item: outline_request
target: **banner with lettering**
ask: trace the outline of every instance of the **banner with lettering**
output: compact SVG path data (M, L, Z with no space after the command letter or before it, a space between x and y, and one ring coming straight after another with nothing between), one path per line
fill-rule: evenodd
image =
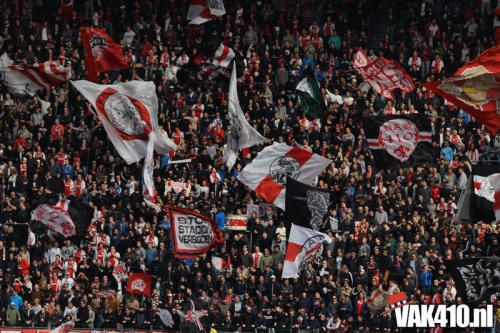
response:
M222 231L217 228L214 220L195 211L185 209L174 206L168 206L169 214L171 222L171 238L174 244L174 254L176 258L190 259L198 257L204 253L207 253L213 246L224 243L224 237Z
M411 78L400 65L393 61L380 57L363 67L356 68L358 72L362 77L364 82L366 82L379 94L386 98L394 100L393 90L400 88L404 92L412 92L415 88L415 84Z

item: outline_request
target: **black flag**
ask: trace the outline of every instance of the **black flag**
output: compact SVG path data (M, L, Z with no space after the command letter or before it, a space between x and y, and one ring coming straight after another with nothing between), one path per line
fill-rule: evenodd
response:
M461 292L467 303L473 304L485 300L489 301L492 294L500 291L500 257L477 257L475 258L470 258L444 261L444 263L449 273L453 279L457 287L457 291Z
M289 224L293 223L300 226L318 231L325 229L323 226L326 218L329 213L331 207L338 203L339 199L338 195L330 191L307 185L288 177L286 188L285 214L287 223ZM326 229L330 229L329 225Z
M71 237L75 236L81 238L84 236L93 217L94 212L93 208L88 205L83 203L81 199L71 198L62 198L57 195L53 194L40 197L32 207L32 218L42 223L52 230L66 237Z
M402 162L411 165L424 162L431 162L435 159L434 152L432 145L432 131L430 119L420 115L404 115L402 116L384 116L374 117L370 116L364 119L364 127L367 141L374 157L377 168L381 169L389 167L398 167Z

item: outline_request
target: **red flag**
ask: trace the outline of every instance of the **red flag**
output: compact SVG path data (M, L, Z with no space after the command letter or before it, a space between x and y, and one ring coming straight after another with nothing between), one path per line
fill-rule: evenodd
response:
M133 273L128 276L127 292L135 294L142 294L146 296L151 296L152 281L152 276L144 273Z
M127 68L128 64L123 54L122 48L120 44L114 42L104 29L89 27L81 27L80 30L82 40L85 50L87 71L89 80L97 82L98 74L100 72L107 72L105 71Z
M385 97L390 99L394 99L393 90L398 88L405 92L412 92L415 88L415 84L411 78L400 65L393 61L380 57L367 65L362 67L356 68L359 73L362 77L364 81L368 83L376 92Z
M489 131L494 135L500 130L500 45L485 51L476 58L463 66L452 77L442 80L435 81L424 86L461 108L486 126Z

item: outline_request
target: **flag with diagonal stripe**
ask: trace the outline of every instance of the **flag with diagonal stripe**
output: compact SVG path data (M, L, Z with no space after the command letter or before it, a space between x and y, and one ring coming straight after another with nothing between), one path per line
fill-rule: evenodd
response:
M326 234L322 232L304 227L294 224L292 224L288 241L282 273L282 278L297 278L300 272L304 270L306 264L310 262L318 255L322 253L322 243L332 243L331 238Z
M70 70L57 63L48 61L43 63L31 65L27 64L15 65L11 65L7 67L0 68L2 75L2 80L10 92L17 95L29 95L33 96L38 90L49 89L58 84L66 82L70 75Z
M332 161L321 156L313 153L303 148L287 145L283 143L276 143L263 149L252 162L243 169L237 177L244 184L256 192L259 196L272 203L285 211L285 197L287 176L309 185Z
M225 45L221 43L218 49L216 50L212 64L216 66L228 67L231 62L235 57L235 54L233 50L226 45Z

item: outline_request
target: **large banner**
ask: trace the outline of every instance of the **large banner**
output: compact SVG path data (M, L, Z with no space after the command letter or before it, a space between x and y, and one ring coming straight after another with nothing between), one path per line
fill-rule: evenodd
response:
M405 92L412 92L415 88L415 84L411 78L400 65L393 61L380 57L363 67L356 68L359 73L362 77L364 81L368 83L376 92L385 97L394 100L393 90L398 88Z
M217 228L214 220L197 212L173 206L168 206L171 224L171 235L174 245L174 257L187 259L192 258L196 258L210 250L214 246L224 242L224 237L221 231Z
M453 279L457 287L457 291L464 297L467 303L476 303L483 300L491 301L490 297L500 290L500 258L496 257L477 257L471 258L448 260L444 262L447 270Z

